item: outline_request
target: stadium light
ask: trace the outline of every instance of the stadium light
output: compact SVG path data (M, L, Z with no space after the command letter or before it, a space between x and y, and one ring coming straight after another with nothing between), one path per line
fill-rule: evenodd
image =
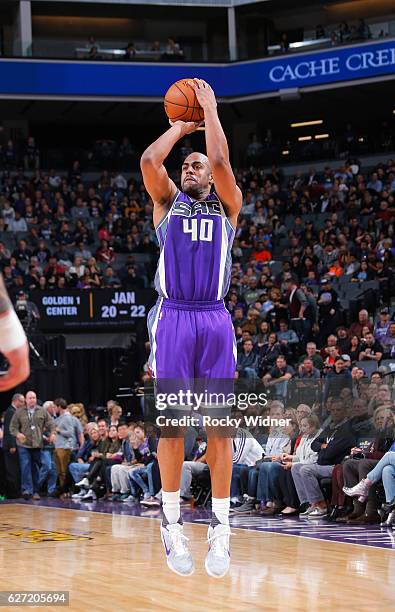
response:
M309 121L293 123L291 124L291 128L296 128L308 126L319 125L323 124L323 120L313 120Z
M304 136L298 137L298 141L307 141L312 140L312 136L310 135L308 136Z

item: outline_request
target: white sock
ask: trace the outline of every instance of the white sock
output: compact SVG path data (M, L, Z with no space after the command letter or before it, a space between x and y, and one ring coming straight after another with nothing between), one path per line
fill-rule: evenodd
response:
M212 497L212 511L213 517L215 516L221 524L229 525L229 515L230 501L230 497L224 498L216 498Z
M163 513L169 524L176 524L180 517L180 490L173 492L167 492L162 489L162 497Z

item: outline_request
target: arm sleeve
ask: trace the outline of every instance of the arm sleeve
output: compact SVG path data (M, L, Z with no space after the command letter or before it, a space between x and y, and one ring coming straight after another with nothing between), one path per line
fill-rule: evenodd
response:
M45 423L47 427L48 427L51 434L54 432L56 427L55 422L51 415L48 413L46 414Z
M10 409L5 412L4 419L4 431L3 446L7 445L7 448L12 448L16 447L16 440L15 436L12 435L10 431L10 425L12 418Z
M301 289L297 289L296 292L296 296L302 306L307 307L308 305L308 301L306 296L302 290Z
M320 454L320 460L323 460L329 464L334 461L338 458L340 454L346 454L352 447L355 442L355 437L350 433L340 432L328 445L326 449L321 449Z
M16 437L17 434L20 433L20 423L18 413L16 411L12 418L10 424L10 432L12 436Z

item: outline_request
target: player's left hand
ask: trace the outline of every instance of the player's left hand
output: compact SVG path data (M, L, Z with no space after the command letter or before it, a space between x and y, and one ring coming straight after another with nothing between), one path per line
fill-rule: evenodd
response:
M214 92L210 85L205 81L201 79L195 78L190 82L196 93L196 97L199 103L204 110L211 107L216 108L217 104Z

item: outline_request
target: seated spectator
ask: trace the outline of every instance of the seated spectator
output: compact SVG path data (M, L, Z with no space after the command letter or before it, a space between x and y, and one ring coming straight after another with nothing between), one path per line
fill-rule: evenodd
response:
M70 278L75 277L79 278L83 276L85 272L85 266L82 262L82 260L79 256L75 256L74 258L73 265L69 268L67 272L67 276Z
M16 261L18 263L29 263L32 253L30 249L28 248L26 240L22 239L17 242L17 248L13 251L12 256ZM21 231L19 230L13 230L16 231Z
M102 489L106 490L105 496L110 496L111 494L108 489L109 482L106 477L107 473L111 471L112 466L119 463L120 457L119 453L121 444L116 426L112 425L108 430L108 435L104 438L102 437L101 451L97 453L96 457L86 475L78 485L81 486L80 501L95 501L99 496L99 490ZM107 433L107 424L106 427L106 435Z
M109 400L107 403L107 410L109 417L110 420L109 425L114 425L118 426L121 421L122 413L122 408L117 402L113 400Z
M237 359L237 365L236 369L239 377L242 378L258 378L258 355L254 352L254 348L252 340L245 340L243 343L243 348L241 352L239 352Z
M284 416L288 421L287 425L281 428L282 435L288 439L288 443L284 445L283 452L280 456L272 456L272 462L263 461L259 468L257 487L257 499L261 505L267 506L262 509L262 516L271 516L280 513L284 506L280 493L279 481L282 473L282 456L294 453L296 441L299 435L299 428L294 409L288 409L284 412ZM268 448L268 445L265 446L265 459Z
M299 513L299 500L292 475L291 470L295 464L311 464L316 463L318 455L317 452L311 449L311 443L316 436L319 429L319 420L315 415L302 416L299 421L301 434L296 442L293 454L284 453L282 456L282 470L279 475L277 496L281 504L285 506L280 513L285 516L291 516Z
M349 336L356 335L360 337L362 336L362 332L363 328L367 326L369 329L369 331L373 331L373 326L369 319L369 315L367 310L363 309L358 313L358 322L352 323L349 329Z
M294 330L288 328L288 324L286 320L280 320L279 325L279 330L277 333L277 338L280 343L280 345L284 345L286 347L289 345L296 345L300 342L298 336Z
M107 264L111 264L115 260L115 256L114 249L109 245L108 241L103 239L100 247L96 252L95 256L97 260Z
M103 288L104 287L111 288L120 288L121 286L121 282L119 278L114 272L114 270L112 266L107 266L107 267L104 272L102 283Z
M265 386L268 387L273 387L273 398L285 401L287 397L288 383L295 373L294 369L289 364L288 366L284 355L279 355L276 360L276 365L270 369L268 373L264 375L262 379Z
M347 353L350 357L352 363L353 363L359 360L359 358L361 351L361 347L360 338L356 335L355 334L351 336L349 341L349 345L347 349Z
M281 353L281 346L277 341L277 337L276 333L272 332L268 335L268 341L260 348L259 353L259 361L258 372L260 376L261 376L270 370L275 364L277 359Z
M326 403L329 397L338 398L343 388L348 388L352 391L352 379L350 371L345 367L346 365L342 356L340 356L335 358L334 368L329 371L325 378L323 396L324 403Z
M320 385L321 375L318 369L314 367L312 359L308 357L305 357L302 364L299 365L297 375L294 380L294 387L297 393L298 400L308 405L313 405L319 398L321 388Z
M111 501L119 501L123 502L128 501L135 501L134 497L131 493L129 475L136 466L138 462L130 445L128 428L125 422L120 421L117 428L118 432L118 436L121 442L120 448L117 454L119 459L120 463L114 465L110 468L111 478L111 486L112 494Z
M158 471L157 452L157 442L156 438L147 436L143 425L137 425L134 429L135 440L131 443L135 458L138 462L132 472L129 473L129 481L131 493L135 501L139 501L139 489L142 493L144 502L150 505L160 505L159 501L154 497L159 489L154 480L155 475L154 470Z
M395 357L395 322L391 322L388 328L386 335L381 337L381 344L383 348L383 358L388 359Z
M346 417L347 411L345 406L339 402L332 402L329 410L331 417L329 424L317 435L311 445L311 450L318 453L317 463L308 465L302 464L295 464L292 469L292 475L298 495L300 504L308 504L308 509L300 515L312 519L327 516L328 511L326 502L319 484L320 478L331 477L335 465L341 462L355 444L355 436L350 427Z
M373 333L376 340L380 342L384 346L383 340L387 334L390 324L390 314L388 308L382 308L379 313L379 320L375 322Z
M366 446L365 440L361 436L356 444L360 445L351 449L351 456L343 464L342 469L344 480L344 486L347 488L352 488L368 474L390 448L394 437L394 418L390 410L386 410L386 417L381 408L377 410L373 418L375 430L375 435L372 441ZM376 523L380 521L377 509L379 505L375 488L371 488L366 500L362 501L358 498L353 498L353 508L352 512L344 517L339 518L337 522L345 522L355 524L365 524ZM380 419L383 415L384 419Z
M317 350L317 345L313 342L308 342L306 345L306 354L302 355L299 361L299 365L303 363L306 358L310 358L312 361L315 368L320 371L323 366L323 360L321 356Z
M354 497L358 497L359 500L368 498L369 492L371 487L381 479L383 482L385 493L387 503L392 503L395 499L395 442L393 442L389 450L378 462L373 469L369 471L366 477L361 480L353 487L344 487L344 492L349 496Z
M383 356L383 348L381 344L375 339L373 334L370 330L362 340L361 338L361 350L359 356L359 361L372 360L377 362L381 360Z
M367 260L363 260L360 265L359 269L355 271L352 277L352 280L363 282L363 281L367 281L372 280L373 276L373 274L369 267Z
M269 429L269 434L264 448L263 459L257 459L254 465L248 465L240 470L239 473L241 492L244 497L244 502L239 506L232 509L236 513L249 513L253 510L258 501L262 501L264 506L270 508L274 506L272 492L275 487L270 487L269 478L273 484L272 476L276 480L280 466L279 462L282 454L290 450L290 438L279 424L279 421L285 417L284 410L284 405L278 401L272 401L269 406L269 414L272 424ZM261 470L261 485L258 490L259 475ZM261 466L265 463L265 467Z
M184 461L182 467L181 473L180 496L184 501L188 501L193 500L193 496L191 490L192 479L208 469L206 458L206 453L207 445L206 441L200 440L200 442L196 448L193 459Z
M268 336L271 330L270 331L270 326L268 322L267 321L263 321L259 324L258 329L258 333L256 336L256 344L257 352L259 355L259 350L264 344L268 342Z
M70 463L68 469L72 477L75 484L79 483L85 476L88 472L95 457L95 451L97 451L100 438L99 431L96 424L91 424L89 428L88 438L78 452L76 456L76 461ZM73 499L78 499L82 496L81 492L73 495ZM83 490L82 493L86 493Z
M347 329L343 326L341 326L336 330L337 342L336 344L339 348L339 353L342 354L347 353L347 352L349 345L349 340L348 333Z

